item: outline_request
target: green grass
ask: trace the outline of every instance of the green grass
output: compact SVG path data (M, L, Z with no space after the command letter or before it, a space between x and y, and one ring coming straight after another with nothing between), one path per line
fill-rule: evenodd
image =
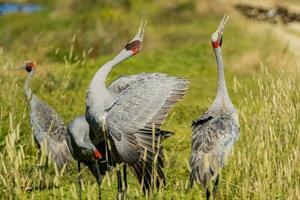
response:
M141 53L114 68L108 79L108 83L120 75L147 72L162 72L186 78L190 81L190 88L185 98L171 112L164 128L176 132L175 136L165 141L167 186L154 193L153 199L198 199L205 196L201 187L188 188L189 169L188 165L191 135L191 121L206 111L215 95L217 76L216 64L210 42L210 35L216 29L223 15L223 9L218 13L210 12L198 13L193 2L184 4L177 2L169 6L163 3L144 1L137 3L122 1L111 2L103 0L96 4L88 2L84 4L71 0L64 3L48 2L46 11L32 15L16 14L1 16L0 27L0 42L3 51L0 56L0 136L0 197L7 199L52 199L77 198L77 174L75 162L63 176L56 175L53 167L47 172L47 180L50 186L55 182L60 187L41 190L34 189L38 184L39 177L35 162L37 155L37 149L33 141L29 121L28 108L23 89L26 72L12 70L27 59L37 60L39 66L32 85L34 93L56 109L66 123L85 112L85 95L89 82L99 67L120 51L124 44L133 37L142 16L147 17L149 21ZM241 134L233 153L222 173L218 195L220 199L299 199L300 177L300 118L298 113L300 106L298 72L293 63L295 58L276 38L272 33L272 27L256 26L236 15L233 10L227 10L228 14L232 16L224 32L223 51L227 84L230 95L239 112L240 118ZM84 169L84 196L94 200L97 196L97 184L88 169ZM116 194L116 174L107 175L102 185L103 199L114 199ZM129 186L127 199L145 199L133 174L129 173ZM261 28L260 32L251 31L251 28ZM255 52L256 57L249 57Z

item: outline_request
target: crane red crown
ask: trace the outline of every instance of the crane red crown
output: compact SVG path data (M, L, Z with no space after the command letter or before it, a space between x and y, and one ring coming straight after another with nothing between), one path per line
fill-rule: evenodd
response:
M218 48L220 45L219 41L213 41L212 44L213 48Z
M139 40L135 40L131 42L126 45L125 48L127 50L131 50L133 53L133 55L137 54L139 51L141 47L141 41Z
M36 66L34 62L31 61L27 61L25 64L25 69L27 72L31 72L34 68L35 69Z

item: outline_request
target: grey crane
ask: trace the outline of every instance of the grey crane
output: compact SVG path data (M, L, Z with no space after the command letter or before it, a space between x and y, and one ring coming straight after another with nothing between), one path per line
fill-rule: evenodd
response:
M102 181L102 177L106 172L109 168L109 166L105 159L102 158L106 155L102 155L93 144L89 137L89 125L86 120L84 116L80 116L72 120L68 126L67 131L67 140L69 148L73 158L77 160L79 175L79 196L82 200L82 187L81 182L82 184L81 169L81 163L84 163L90 170L95 177L97 181L99 188L99 199L101 199L101 193L100 186Z
M141 45L145 27L145 24L141 23L139 30L133 40L127 44L123 50L115 57L106 63L97 71L92 80L89 87L86 98L86 119L90 126L90 139L99 151L103 143L112 148L105 148L105 152L100 153L110 155L113 164L125 163L124 166L128 165L132 168L140 183L143 183L143 189L149 191L153 185L152 174L154 170L157 172L159 180L156 181L164 180L164 175L162 170L163 164L163 155L161 145L161 137L166 134L160 128L170 110L178 100L182 99L187 88L188 83L185 79L165 75L160 78L153 76L139 81L135 81L119 94L114 97L108 90L105 85L105 81L107 76L114 66L121 62L138 53L141 49ZM158 168L152 167L156 156L157 155ZM122 183L120 172L117 172L118 176L118 182Z
M50 156L59 170L61 170L64 165L68 165L70 161L71 157L67 144L66 139L66 129L63 121L60 116L56 113L54 109L41 100L35 95L33 93L30 87L30 82L35 73L36 67L33 61L28 61L19 67L25 69L28 73L25 83L24 87L26 96L29 103L30 109L30 124L32 128L34 136L35 141L37 145L41 152L44 149L41 147L45 146L45 152L42 152L47 155L46 166L47 169L48 156Z
M213 198L215 198L216 193L219 180L219 175L220 169L224 167L225 161L233 145L239 137L239 125L237 112L229 97L226 86L224 74L224 69L221 51L222 38L224 27L229 17L225 15L220 24L216 32L212 34L211 40L217 62L218 72L218 81L217 94L215 99L207 112L202 115L199 119L195 120L192 124L193 129L192 134L192 144L190 161L191 171L190 178L192 187L195 181L200 184L206 189L206 198L209 199L211 195L209 187L210 182L215 181L213 188Z
M79 116L74 119L68 126L67 132L68 134L67 139L69 147L74 159L76 159L78 163L78 169L80 173L80 164L81 162L88 166L91 171L95 177L98 183L99 189L99 200L101 195L100 189L100 185L103 177L108 169L110 171L114 167L112 162L110 156L105 154L103 155L98 151L91 141L89 137L89 133L90 129L87 121L84 116ZM168 76L165 74L157 73L147 74L143 73L141 74L132 75L126 76L122 76L113 81L108 88L108 90L112 96L116 97L118 95L136 81L142 83L144 80L151 79L155 81L158 79L165 78ZM125 164L123 169L124 179L124 191L127 187L126 166ZM171 136L173 133L165 131L160 131L162 137L161 139ZM161 163L157 163L157 169L159 169L161 174L164 173L160 170L163 165L162 161ZM82 197L81 181L81 177L79 174L80 194L80 200ZM101 152L105 152L105 145L104 143L99 146ZM119 181L118 186L118 191L122 189L121 183ZM162 157L159 157L159 161L163 159ZM99 169L99 174L98 172L96 167L100 168ZM98 164L94 161L98 159ZM108 158L105 157L108 156Z

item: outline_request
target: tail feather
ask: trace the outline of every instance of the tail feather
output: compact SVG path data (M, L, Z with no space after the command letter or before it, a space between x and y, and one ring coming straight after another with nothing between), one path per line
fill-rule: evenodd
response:
M190 176L190 181L192 186L196 180L197 183L200 183L205 189L207 186L207 184L217 176L219 170L219 166L213 161L210 154L202 153L200 154L192 154L190 162L192 169Z
M161 144L162 140L174 135L174 133L169 131L163 131L157 128L155 130L155 134L150 128L142 129L135 134L139 143L141 149L141 153L139 161L132 165L133 170L138 180L142 185L144 193L151 190L154 185L154 180L158 188L161 184L165 184L165 176L163 170L164 164L163 159L164 161L163 149Z
M142 186L144 192L149 191L150 191L153 186L153 182L155 181L156 182L156 186L159 187L159 185L160 187L162 180L164 185L165 183L165 176L163 171L163 167L159 164L156 164L155 168L153 169L154 164L151 162L145 161L142 159L140 159L139 162L135 163L132 167L134 172L138 179L138 180ZM154 176L155 171L157 173L157 177Z
M59 143L53 140L49 140L48 145L48 150L51 156L51 158L55 163L59 171L60 170L65 166L63 165L69 165L71 161L71 155L67 144L66 141L60 142Z

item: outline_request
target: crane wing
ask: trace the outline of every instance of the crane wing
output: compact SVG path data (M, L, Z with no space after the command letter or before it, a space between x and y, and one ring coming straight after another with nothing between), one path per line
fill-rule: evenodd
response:
M222 112L215 116L214 114L206 113L198 120L193 122L193 128L192 147L194 151L201 151L206 153L210 151L228 138L236 139L238 135L239 129L238 125L235 120L232 116L232 114L228 114L224 112Z
M58 168L61 168L64 164L69 162L71 157L67 146L66 139L66 129L64 125L64 122L59 115L55 112L53 108L52 108L38 98L34 96L30 102L31 106L31 122L36 140L40 146L46 140L47 142L48 154L50 151L52 159L57 163Z
M200 126L201 125L206 123L210 120L213 119L212 115L208 112L204 114L198 119L193 121L192 123L192 127Z
M219 168L222 168L224 166L226 158L234 143L237 139L239 135L239 126L235 119L233 118L232 114L228 114L224 112L222 112L217 115L210 113L205 114L198 120L193 123L192 148L190 162L192 170L191 175L191 183L195 180L202 183L205 187L208 181L217 175Z
M111 136L115 144L117 150L120 155L122 160L130 164L132 164L138 161L140 156L144 155L144 151L153 150L152 144L153 140L152 131L154 127L158 132L162 124L167 116L170 109L180 99L184 96L188 84L186 80L179 78L156 74L149 78L134 82L117 97L117 101L107 113L106 122ZM157 140L159 134L156 134L155 140ZM157 153L155 148L153 154Z
M160 78L168 76L166 74L158 73L150 73L152 74L140 73L142 74L137 74L125 76L121 76L116 79L111 83L107 89L112 96L115 97L120 94L120 93L126 89L132 84L137 81L140 81L149 79L153 79L154 77L158 78Z

